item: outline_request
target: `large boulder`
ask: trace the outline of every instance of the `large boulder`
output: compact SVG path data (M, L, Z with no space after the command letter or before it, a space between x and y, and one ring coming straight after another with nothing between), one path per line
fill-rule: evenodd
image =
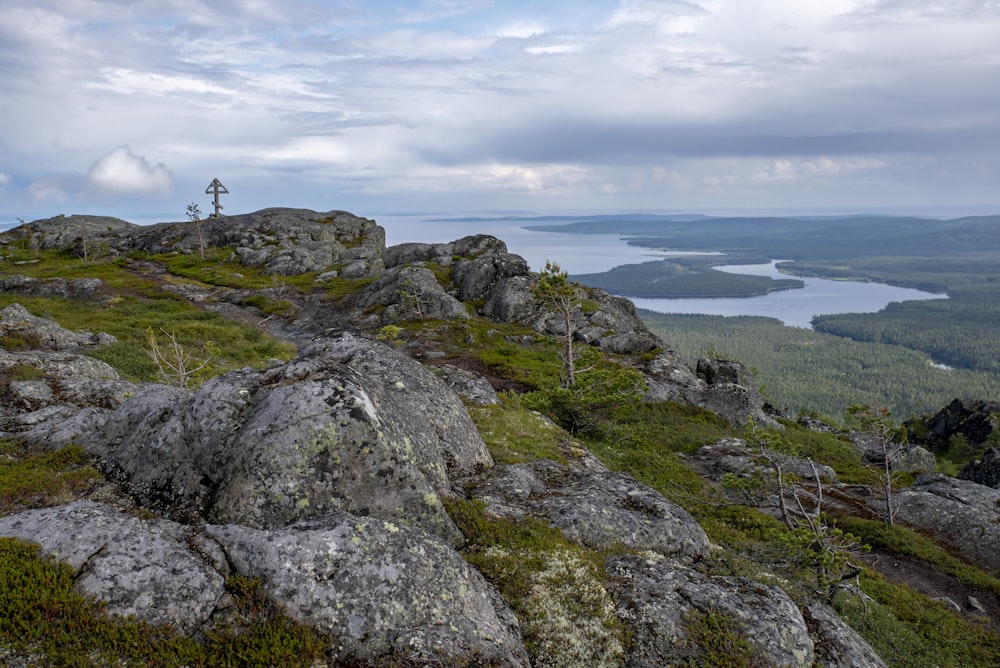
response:
M115 338L105 333L93 334L86 332L75 332L65 329L52 320L35 316L20 304L14 303L0 310L0 340L6 340L9 348L12 341L21 342L23 348L50 350L64 350L108 344L116 342Z
M144 521L124 514L107 506L88 501L80 501L63 506L25 511L0 518L0 535L38 543L45 554L67 563L74 569L76 586L83 592L104 603L109 613L140 618L154 624L168 624L186 632L196 631L209 620L224 594L224 578L188 546L196 531L171 521Z
M687 512L655 491L626 474L610 471L598 464L585 468L572 467L548 460L496 467L466 482L469 495L484 502L488 511L497 516L519 519L527 515L542 517L562 531L564 535L585 546L595 549L625 548L640 551L654 551L681 560L694 560L708 555L709 543L705 532Z
M985 443L997 428L1000 411L1000 402L991 401L955 399L947 406L935 414L911 419L904 424L908 430L908 442L927 445L933 451L948 449L954 436L961 436L968 445L975 448Z
M896 506L896 520L930 534L968 560L990 569L1000 569L1000 490L969 481L951 478L938 473L919 476L913 485L894 494ZM872 500L867 503L875 512L882 512L883 500Z
M341 510L419 526L450 541L460 538L442 505L441 496L451 493L451 480L492 465L492 459L458 396L442 381L408 357L376 341L346 333L319 338L291 362L263 371L243 368L207 382L193 394L173 388L146 388L110 415L103 428L83 438L88 451L99 457L108 473L125 484L142 503L187 519L203 518L217 524L237 523L259 528L274 528Z
M391 324L400 320L439 319L469 319L469 313L460 301L445 291L431 270L424 267L414 266L392 267L379 279L363 289L357 299L357 306L363 309L379 306L384 307L379 314L379 324Z
M1000 451L996 448L988 448L980 458L966 463L959 472L958 478L970 481L993 488L1000 488Z
M609 558L607 566L611 581L609 589L617 603L620 616L628 621L632 636L632 646L625 665L631 668L650 668L675 665L700 665L701 649L692 640L692 630L705 615L718 615L730 620L734 631L746 638L760 656L775 665L807 668L814 665L815 653L806 623L796 604L779 588L740 578L711 577L666 559L652 559L634 555L621 555Z
M193 636L210 629L218 617L225 618L230 603L224 587L225 578L235 575L259 579L268 598L285 614L322 632L328 644L327 654L339 665L476 665L520 667L529 665L516 620L494 589L452 549L426 533L387 521L335 512L320 522L271 531L233 525L184 526L167 520L140 520L101 504L83 500L60 507L32 510L0 518L0 535L39 543L42 552L73 567L77 589L104 603L108 614L134 617L158 625L169 625Z
M291 616L330 635L335 662L395 665L394 661L406 660L405 665L453 665L528 666L528 660L518 632L516 620L485 580L454 551L423 532L387 521L336 513L319 523L307 523L283 530L265 531L239 526L206 526L206 536L221 545L227 563L239 574L260 579L271 597Z

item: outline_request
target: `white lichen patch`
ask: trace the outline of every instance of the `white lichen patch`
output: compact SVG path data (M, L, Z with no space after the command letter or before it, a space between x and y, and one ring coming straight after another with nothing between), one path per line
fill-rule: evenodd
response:
M571 550L553 550L544 556L544 568L530 575L531 588L521 605L523 630L530 641L533 666L554 668L582 666L593 668L621 665L625 652L621 630L622 626L614 603L601 581L596 567ZM505 548L493 546L486 551L499 562L509 562L518 557Z

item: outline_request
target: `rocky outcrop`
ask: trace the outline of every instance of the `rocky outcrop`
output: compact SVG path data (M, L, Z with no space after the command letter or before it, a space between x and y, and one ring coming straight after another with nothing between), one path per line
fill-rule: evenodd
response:
M487 510L496 516L520 519L528 515L542 517L579 544L599 550L621 547L638 551L654 551L675 559L691 561L707 555L709 543L705 532L686 511L628 475L609 471L599 464L586 469L575 468L547 460L498 467L466 482L469 496L485 502Z
M63 328L53 321L35 316L19 304L15 303L0 310L0 340L4 341L4 347L9 349L13 346L37 350L64 350L115 343L115 338L105 333L93 334L86 332L73 332Z
M823 604L815 602L805 605L802 612L814 642L817 665L824 666L848 668L885 668L886 664L863 639L830 608Z
M386 521L337 513L318 522L305 523L283 530L265 531L239 526L206 526L204 535L218 544L235 573L260 579L289 615L330 635L333 661L392 663L392 659L434 665L528 666L528 659L519 635L516 619L485 580L452 549L420 531Z
M224 577L190 549L189 544L197 533L194 529L169 521L143 521L94 502L82 501L67 505L28 511L0 518L0 534L39 543L44 554L53 556L73 567L78 588L107 605L106 610L113 614L135 616L155 624L168 624L189 633L199 630L213 615L224 594Z
M974 482L952 478L939 474L927 474L919 477L913 485L896 493L894 498L897 505L896 520L930 534L969 560L995 570L1000 568L1000 491ZM874 500L868 503L872 510L879 512L884 501Z
M628 555L609 558L608 570L611 577L611 592L617 603L621 617L628 620L632 634L632 650L625 665L636 668L676 665L699 665L700 648L688 642L692 626L697 625L702 615L722 615L730 620L734 630L749 641L762 659L775 665L806 668L814 665L815 654L806 623L794 602L777 587L733 578L714 578L665 560Z
M993 488L1000 488L1000 450L989 447L979 459L971 461L965 464L958 474L958 478L973 482Z
M442 381L408 357L376 341L347 333L317 340L294 361L263 371L245 368L209 381L194 393L160 386L145 389L108 416L103 428L81 437L89 452L100 458L110 475L124 484L143 504L188 520L200 518L216 523L237 523L260 528L274 528L341 510L419 526L453 542L459 535L442 507L440 496L451 492L451 480L493 463L460 400Z
M903 425L908 428L908 442L927 446L934 452L948 448L953 437L961 436L967 445L976 448L984 444L997 428L1000 411L1000 402L964 400L955 399L947 406L936 414L911 419Z
M427 268L415 266L391 267L382 277L362 290L357 300L357 306L364 309L378 305L386 308L361 322L370 328L379 327L404 320L437 319L469 319L469 314L462 302L446 292L433 273Z
M105 604L108 613L133 616L155 624L168 624L189 634L208 629L216 616L226 614L229 600L224 588L225 578L236 575L259 579L273 601L292 618L320 629L327 638L331 660L375 665L402 660L438 665L454 662L458 665L528 666L528 660L513 615L491 587L449 547L421 531L382 520L339 513L326 517L320 529L305 525L270 531L231 525L186 526L164 520L139 520L100 504L84 501L0 518L0 534L37 542L45 553L73 567L78 588Z

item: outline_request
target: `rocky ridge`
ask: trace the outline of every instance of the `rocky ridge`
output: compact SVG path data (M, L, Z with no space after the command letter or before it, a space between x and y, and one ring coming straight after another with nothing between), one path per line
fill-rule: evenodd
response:
M601 593L630 631L632 644L606 652L609 665L660 666L692 659L684 632L692 614L724 613L736 620L746 638L777 665L879 666L882 660L828 608L816 602L801 609L778 587L744 579L707 575L696 568L712 549L704 532L687 512L630 476L609 470L585 450L569 460L495 465L459 396L495 401L484 378L447 364L433 367L434 351L397 349L373 339L387 325L412 317L459 321L474 317L521 324L549 337L564 334L564 324L535 299L530 289L536 275L498 239L477 235L446 244L407 244L385 249L383 231L374 222L341 212L270 209L244 216L139 228L114 219L75 216L32 223L25 231L39 248L65 248L124 255L132 251L195 253L205 244L229 247L240 263L278 276L314 272L318 283L336 278L367 278L367 284L334 304L297 296L294 315L274 327L301 345L296 359L262 370L240 369L211 380L193 392L163 385L122 381L113 369L79 352L110 339L67 331L16 306L3 309L0 334L23 343L22 350L0 350L0 374L6 390L0 403L0 433L48 449L79 442L132 502L155 512L157 519L139 519L108 504L82 501L0 517L0 535L29 539L76 569L79 588L108 603L108 610L196 632L226 612L225 579L235 574L257 578L288 614L329 634L329 660L375 665L391 656L414 663L466 662L471 665L529 666L521 622L496 590L454 550L463 540L441 501L450 496L479 501L494 518L542 518L580 546L611 552ZM692 370L645 328L629 301L587 289L588 308L573 315L578 340L617 356L644 375L647 402L677 401L708 407L734 424L774 421L763 399L736 363L706 359ZM0 284L6 293L55 292L85 298L101 288L9 275ZM932 486L955 484L931 478L901 498L901 516L920 527L913 508L918 494L957 495ZM218 289L201 303L239 305L238 290ZM749 466L737 444L719 449L733 466ZM16 369L37 369L36 379L17 379ZM437 278L435 267L450 269L450 283Z

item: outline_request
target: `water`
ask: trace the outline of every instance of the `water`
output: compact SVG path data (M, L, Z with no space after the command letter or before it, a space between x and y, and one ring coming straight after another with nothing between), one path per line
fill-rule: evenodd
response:
M623 264L633 264L676 254L628 245L620 235L581 235L523 230L524 221L425 222L425 216L379 217L378 222L386 229L387 245L416 241L430 243L448 242L472 234L490 234L505 241L510 251L525 258L533 270L540 270L550 258L571 274L598 273ZM868 313L880 311L891 302L948 298L944 295L872 282L840 281L795 276L805 283L804 288L778 291L760 296L743 298L679 299L629 298L637 307L663 313L721 315L726 316L749 315L775 318L792 327L811 328L810 320L817 315L844 313ZM775 261L768 264L754 265L731 265L716 267L720 271L777 278L789 278L777 270Z
M766 295L743 298L675 299L630 298L637 307L663 313L720 315L724 316L751 315L775 318L792 327L811 328L811 319L817 315L844 313L871 313L880 311L891 302L948 298L946 295L872 282L840 281L794 276L805 283L804 288L775 291ZM741 274L785 278L791 276L778 272L775 261L768 264L720 266L717 270Z

